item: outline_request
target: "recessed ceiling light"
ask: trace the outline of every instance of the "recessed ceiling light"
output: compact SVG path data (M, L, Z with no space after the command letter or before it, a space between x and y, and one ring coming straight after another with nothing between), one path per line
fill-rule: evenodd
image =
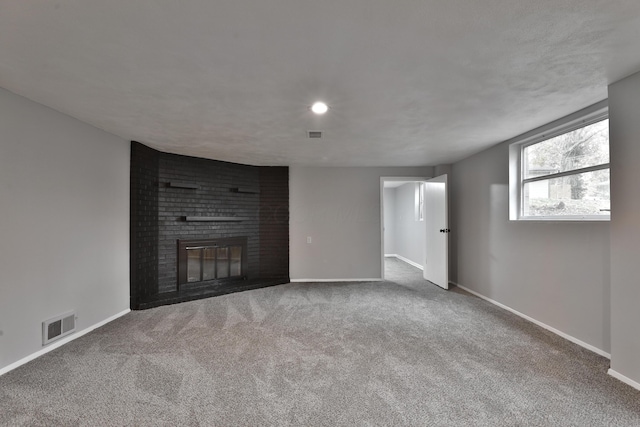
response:
M311 110L316 114L320 115L324 114L328 111L328 107L326 103L322 102L316 102L311 106Z

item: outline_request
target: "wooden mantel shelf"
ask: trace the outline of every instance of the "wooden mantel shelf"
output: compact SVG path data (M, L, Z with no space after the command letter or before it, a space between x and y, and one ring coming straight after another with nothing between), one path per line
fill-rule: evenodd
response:
M244 194L260 194L260 191L258 190L254 190L249 188L237 187L229 188L230 192Z
M183 221L192 222L240 222L252 219L247 217L225 216L185 216Z
M167 182L167 187L173 188L190 189L199 189L199 185L194 183L185 182L177 181Z

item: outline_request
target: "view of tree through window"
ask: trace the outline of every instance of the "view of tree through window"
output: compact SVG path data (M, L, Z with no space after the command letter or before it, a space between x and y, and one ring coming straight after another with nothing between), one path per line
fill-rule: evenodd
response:
M609 164L609 143L608 120L603 120L523 148L523 172L522 176L523 216L593 216L610 215Z

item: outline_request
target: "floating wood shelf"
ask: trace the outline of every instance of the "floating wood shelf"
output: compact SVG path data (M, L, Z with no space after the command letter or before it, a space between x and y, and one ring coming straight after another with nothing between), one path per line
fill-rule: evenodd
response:
M249 188L236 187L234 188L230 188L230 192L236 193L247 194L260 194L260 192L256 190L249 189Z
M240 222L252 219L247 217L225 216L185 216L183 221L192 222Z
M199 185L193 183L183 182L179 182L173 181L175 182L169 182L168 181L167 186L172 188L191 189L199 189Z

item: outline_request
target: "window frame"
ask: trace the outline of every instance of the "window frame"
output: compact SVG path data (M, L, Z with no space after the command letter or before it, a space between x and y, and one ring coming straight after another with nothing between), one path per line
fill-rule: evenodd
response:
M524 178L525 167L524 162L524 150L528 147L604 120L609 118L607 101L606 100L556 121L515 138L509 142L510 168L510 209L509 220L528 221L610 221L611 213L599 215L572 215L542 216L524 215L524 186L528 183L553 179L601 170L610 169L610 162L603 164L529 178Z

